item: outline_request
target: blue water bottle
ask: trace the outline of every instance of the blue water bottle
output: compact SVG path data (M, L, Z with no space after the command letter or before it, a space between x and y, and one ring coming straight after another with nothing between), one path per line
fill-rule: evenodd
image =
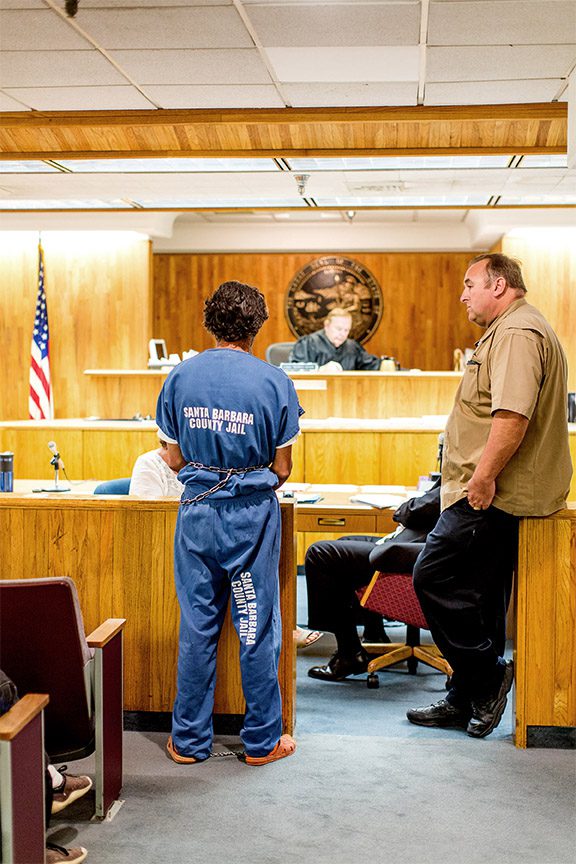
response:
M13 466L14 454L11 452L0 453L0 492L13 492Z

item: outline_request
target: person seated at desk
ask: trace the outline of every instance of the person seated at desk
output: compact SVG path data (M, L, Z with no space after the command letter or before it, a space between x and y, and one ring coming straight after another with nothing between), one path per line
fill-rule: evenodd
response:
M348 537L330 541L320 541L311 545L306 554L305 568L308 596L309 626L334 633L338 648L326 665L313 667L308 670L308 676L325 681L341 681L350 675L365 673L370 659L361 642L357 629L360 613L372 616L364 621L374 628L373 619L381 617L361 608L355 591L370 582L376 568L371 561L371 554L381 543L392 556L398 544L424 542L428 533L435 526L440 514L440 485L438 481L429 491L402 504L394 513L393 518L401 527L388 538L366 537ZM369 639L365 626L364 641L391 641L387 638Z
M295 344L289 356L289 362L308 362L317 363L320 369L375 371L379 370L382 362L381 358L370 354L356 341L348 338L352 325L352 314L344 308L333 308L324 320L322 329L299 339Z
M177 478L177 472L170 468L167 461L167 443L159 438L160 448L146 452L138 457L133 467L130 484L129 494L145 498L180 497L185 487Z

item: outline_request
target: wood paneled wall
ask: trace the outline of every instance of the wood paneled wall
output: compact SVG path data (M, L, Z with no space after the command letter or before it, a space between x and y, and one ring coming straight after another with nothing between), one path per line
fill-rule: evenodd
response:
M47 233L43 238L45 257L45 276L50 332L51 369L56 418L91 415L90 382L83 374L85 368L144 368L147 361L150 332L150 241L119 234L63 234ZM2 253L0 260L0 336L3 384L0 399L0 418L5 419L26 419L28 415L29 359L37 292L37 235L28 232L1 235Z
M535 232L528 237L503 237L500 251L521 261L525 284L528 289L527 300L541 310L555 330L567 355L569 372L568 387L569 391L576 391L576 246L568 244L568 239L561 239L551 232L545 230L540 237Z
M472 346L479 333L468 321L459 300L463 276L468 262L474 253L342 253L369 268L382 288L384 303L383 317L378 330L365 346L370 353L391 355L398 358L404 367L432 370L451 370L454 348ZM255 285L265 294L271 315L256 340L255 353L262 358L268 343L294 340L285 319L284 307L287 288L299 269L326 253L258 254L154 254L153 315L155 337L166 339L169 351L181 351L193 347L199 351L214 344L202 327L203 302L221 282L234 278Z
M262 358L270 342L293 340L284 316L285 293L295 273L321 253L213 254L151 254L149 241L103 235L89 246L81 234L56 235L48 232L43 239L51 339L52 374L57 418L94 414L93 382L82 374L85 368L145 368L149 336L165 338L170 352L211 347L212 341L202 326L203 301L222 281L233 278L257 285L266 295L271 315L256 340L255 353ZM382 287L385 308L379 329L365 347L373 353L395 355L404 367L431 370L451 370L453 349L471 346L480 333L467 319L459 300L461 282L471 253L346 253L370 269ZM32 233L1 234L0 285L0 325L2 393L0 397L0 419L25 419L28 415L28 375L30 343L37 289L37 240ZM561 337L570 362L570 390L576 390L576 343L569 328L576 317L576 252L563 244L504 237L502 250L522 259L531 302L541 308ZM141 409L131 399L124 416Z

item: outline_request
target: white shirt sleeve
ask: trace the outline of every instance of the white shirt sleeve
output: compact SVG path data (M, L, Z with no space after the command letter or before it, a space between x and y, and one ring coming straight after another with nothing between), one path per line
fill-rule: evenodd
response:
M129 490L129 494L147 498L152 498L165 497L166 493L164 479L160 467L154 457L157 457L156 451L150 451L138 457L133 468Z
M169 467L157 449L143 454L138 457L134 466L131 478L129 494L144 498L181 497L185 486L178 480L175 472Z

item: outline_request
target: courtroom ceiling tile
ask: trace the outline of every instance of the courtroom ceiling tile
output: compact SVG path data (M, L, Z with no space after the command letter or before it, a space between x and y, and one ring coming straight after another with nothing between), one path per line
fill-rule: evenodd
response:
M566 76L576 61L576 44L572 45L556 45L553 50L546 50L540 45L475 46L457 47L430 47L427 51L426 77L428 82L471 81L480 81L509 79L560 78Z
M36 50L41 46L58 46L59 51L90 48L86 39L69 26L67 22L50 9L44 7L43 9L7 10L0 11L0 30L3 48L8 47L12 50L24 51L29 50Z
M285 106L276 89L273 85L225 85L207 87L202 85L196 86L183 85L179 86L163 86L147 85L145 89L147 94L160 108L169 109L253 108L281 108Z
M187 0L184 4L184 0L80 0L82 8L127 9L134 8L137 2L138 7L149 8L176 6L180 6L185 5L189 7L218 6L233 6L233 0Z
M361 83L372 82L395 82L418 81L419 73L419 50L417 46L360 47L335 48L297 48L283 47L266 49L279 82L338 82L342 83L353 82Z
M480 0L476 3L457 0L453 2L440 2L432 0L429 14L428 45L505 45L575 43L576 39L576 19L573 0Z
M247 7L248 16L255 28L262 45L278 47L307 46L364 46L418 44L420 19L419 6L417 2L397 4L365 4L360 2L342 4L258 5Z
M349 83L296 83L284 84L283 93L288 99L292 107L316 107L319 103L326 107L369 106L385 104L389 106L415 105L417 101L417 81L385 83L376 82L364 83L357 82Z
M7 112L12 112L29 111L30 107L12 98L8 95L0 91L0 111Z
M253 42L240 17L234 7L222 6L195 7L183 5L174 7L154 8L84 9L75 19L80 27L88 31L98 44L107 49L192 48L253 47Z
M272 81L265 65L255 48L229 49L188 49L170 50L166 49L144 50L111 50L110 55L121 67L124 71L137 80L140 85L205 85L240 84L267 84Z
M32 51L2 51L1 87L61 87L73 82L74 86L126 84L126 79L99 51L89 50L51 51L46 50Z
M7 94L27 104L36 111L110 110L155 109L154 105L141 94L136 88L128 86L93 86L89 87L64 87L22 88L6 89Z
M427 84L425 90L425 104L429 106L463 104L473 105L492 104L523 103L544 102L550 101L562 84L562 80L550 79L524 81L510 81L431 83Z

